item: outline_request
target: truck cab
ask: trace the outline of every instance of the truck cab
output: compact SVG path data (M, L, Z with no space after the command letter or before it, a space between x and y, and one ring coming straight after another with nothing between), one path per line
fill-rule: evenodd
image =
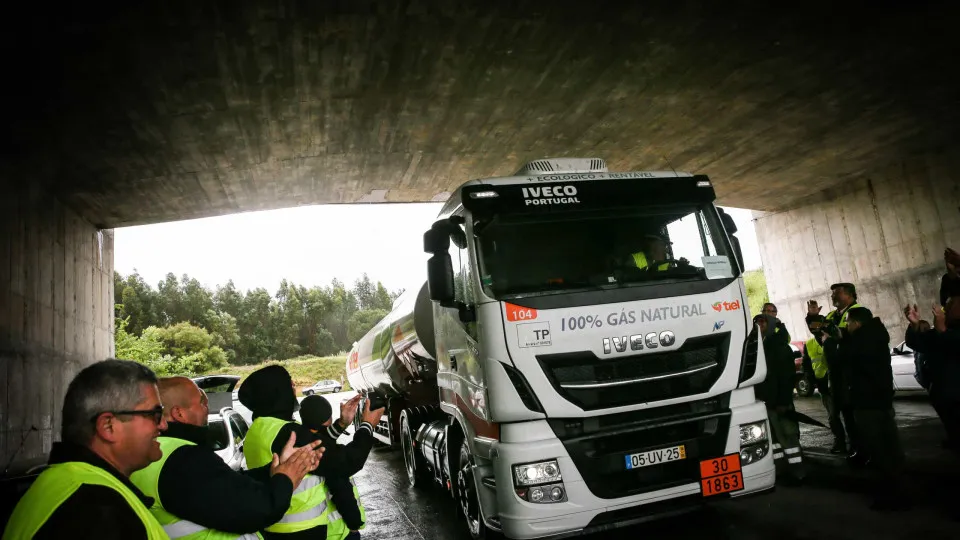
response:
M528 164L511 177L468 181L453 193L424 239L433 330L431 343L438 397L437 409L411 408L401 414L400 428L410 482L425 473L452 491L475 539L494 529L511 538L537 538L596 531L712 500L760 492L773 488L774 475L765 405L754 397L753 386L766 377L762 348L748 338L751 327L740 263L726 231L709 177L671 171L609 172L601 159L543 159Z

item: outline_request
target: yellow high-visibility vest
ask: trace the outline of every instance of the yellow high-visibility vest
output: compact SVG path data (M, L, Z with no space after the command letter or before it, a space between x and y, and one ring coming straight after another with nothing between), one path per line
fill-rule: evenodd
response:
M148 540L163 540L168 538L167 533L139 498L124 483L109 472L96 466L81 462L68 462L51 465L37 478L16 506L8 522L2 537L5 540L29 540L36 534L59 507L66 501L84 484L105 486L118 492L144 524ZM103 523L105 529L113 524Z
M328 525L332 508L328 501L328 491L323 478L309 473L293 493L290 506L281 520L273 525L266 527L266 531L276 533L292 533ZM245 437L243 450L248 468L258 468L271 463L273 454L272 445L283 426L292 422L270 417L259 417L255 419Z

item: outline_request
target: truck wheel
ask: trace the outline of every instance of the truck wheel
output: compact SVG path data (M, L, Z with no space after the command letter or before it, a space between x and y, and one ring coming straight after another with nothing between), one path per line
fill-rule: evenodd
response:
M483 521L481 513L471 460L469 447L466 440L462 440L459 455L459 467L456 473L457 485L457 496L461 512L466 521L468 531L473 540L482 540L488 537L488 531Z
M414 443L414 430L419 428L419 423L416 418L414 419L415 425L411 425L411 414L409 410L405 410L401 413L400 426L401 433L400 436L404 459L408 478L408 482L411 487L422 487L428 484L429 480L425 459L420 452L418 452Z

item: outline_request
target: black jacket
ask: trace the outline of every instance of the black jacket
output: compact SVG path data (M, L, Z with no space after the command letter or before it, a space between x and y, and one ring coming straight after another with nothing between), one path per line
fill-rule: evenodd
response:
M789 406L793 404L793 393L795 374L795 364L792 350L789 345L789 337L785 331L777 332L771 316L767 332L763 338L762 344L767 367L766 378L755 389L757 398L763 401L770 407Z
M894 391L888 332L879 318L873 318L870 322L865 324L858 331L849 333L838 343L838 350L846 365L847 381L849 392L849 405L855 409L887 409L892 407Z
M925 332L920 332L911 326L907 329L905 337L907 345L916 352L923 355L927 370L926 375L931 398L939 400L960 401L960 329L948 329L944 333L932 329Z
M293 421L293 414L299 405L292 387L289 373L280 366L269 366L257 371L245 380L238 393L239 400L253 412L254 420L259 417L271 417L290 422L281 428L272 445L272 452L280 453L289 439L291 431L296 433L296 447L318 439L322 440L325 452L313 474L323 477L332 499L348 527L354 531L364 525L349 477L361 469L372 446L373 439L369 424L363 429L358 429L351 445L338 445L329 433L322 432L315 434L307 428ZM283 538L294 540L299 537L315 538L319 532L316 528L301 533L285 534Z
M270 465L242 472L233 471L209 446L209 431L205 428L172 422L162 436L173 437L193 442L198 446L182 446L171 453L161 471L158 484L159 499L165 509L178 517L218 531L240 534L254 533L280 520L289 506L294 486L288 477L281 474L270 476Z
M940 303L941 306L946 306L946 303L949 298L955 296L960 296L960 278L954 278L949 275L951 274L944 274L941 279L941 283L939 295Z
M88 484L82 486L57 508L35 535L35 539L92 538L107 540L135 540L147 538L146 530L141 520L123 497L113 489L105 486ZM85 447L69 443L58 442L53 445L49 461L50 465L68 462L83 462L105 470L118 479L136 495L147 509L153 505L153 499L145 495L123 475L98 455Z

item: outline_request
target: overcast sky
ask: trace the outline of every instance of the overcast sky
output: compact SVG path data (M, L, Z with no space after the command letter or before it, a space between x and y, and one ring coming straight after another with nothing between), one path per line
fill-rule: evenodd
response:
M422 250L422 233L430 227L441 207L440 203L406 204L318 205L116 229L115 234L115 268L124 276L136 269L154 288L169 271L178 276L187 273L211 289L231 278L240 290L262 287L273 293L283 277L303 286L328 285L335 277L349 285L365 271L375 283L379 280L390 290L409 288L425 279L425 255ZM759 268L761 264L750 210L728 209L736 223L747 269Z

